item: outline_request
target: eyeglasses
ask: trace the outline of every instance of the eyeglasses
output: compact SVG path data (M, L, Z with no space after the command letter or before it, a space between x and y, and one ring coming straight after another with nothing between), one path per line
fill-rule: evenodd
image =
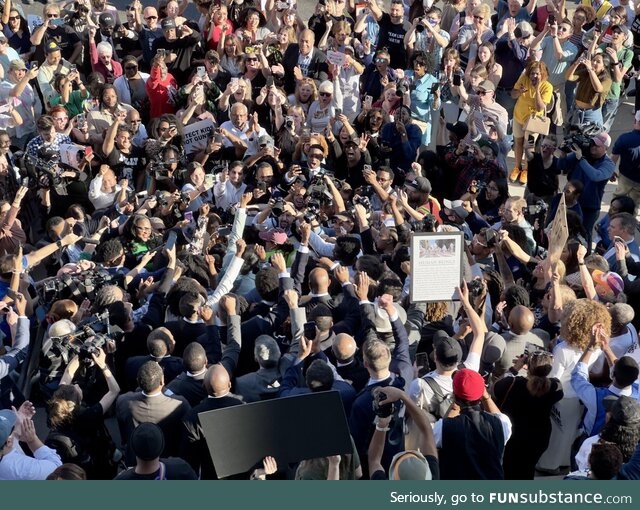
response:
M146 20L158 19L158 17L156 16L149 16L144 18Z
M332 95L332 93L324 92L320 92L319 95L325 97L331 97Z
M387 59L385 58L377 58L373 61L375 61L375 63L386 63L387 61Z
M68 120L68 117L66 116L62 117L53 117L54 121L64 121Z
M151 232L152 230L152 228L150 227L142 227L137 225L135 226L136 230L143 232Z
M545 143L541 144L541 148L544 149L554 149L557 148L553 145L549 144L543 144Z

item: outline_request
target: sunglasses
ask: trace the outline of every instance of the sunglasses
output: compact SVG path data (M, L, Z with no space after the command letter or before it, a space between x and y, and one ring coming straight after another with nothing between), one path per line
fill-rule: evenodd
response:
M138 66L136 65L127 65L126 67L125 65L125 70L137 70L138 68Z
M477 92L477 95L482 96L483 96L489 93L489 91L485 91L481 90Z
M11 21L16 21L20 19L20 16L10 16L8 19Z
M376 58L375 61L375 63L386 63L387 61L387 59L385 58Z
M313 154L309 154L308 157L310 159L321 159L325 156L323 154L319 153L311 153Z
M331 93L325 92L320 92L319 95L322 96L327 97L331 97L332 95Z
M45 16L47 16L47 18L58 18L59 16L59 14L49 13Z
M248 62L258 62L258 58L246 58L245 61Z
M158 17L156 16L149 16L144 18L146 20L158 19Z
M477 20L483 21L484 19L484 17L480 16L476 16L478 15L474 16L474 19Z

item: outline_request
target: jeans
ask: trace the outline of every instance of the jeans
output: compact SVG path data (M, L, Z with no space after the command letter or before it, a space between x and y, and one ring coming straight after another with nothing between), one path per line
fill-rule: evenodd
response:
M620 102L620 98L615 99L606 99L602 107L603 127L605 131L609 131L615 119L615 116L618 110Z
M571 121L573 110L573 106L575 97L575 93L577 82L566 81L564 89L567 108L567 122Z
M596 109L574 109L573 113L571 117L571 124L576 125L582 126L587 123L597 124L595 125L602 127L603 123L602 108L598 108Z

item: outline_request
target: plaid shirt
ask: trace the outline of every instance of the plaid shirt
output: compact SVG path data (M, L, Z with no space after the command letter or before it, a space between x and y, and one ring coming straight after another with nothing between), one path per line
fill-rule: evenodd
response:
M63 134L57 133L53 142L49 144L46 144L42 137L38 136L31 140L27 145L26 149L26 153L34 157L38 157L38 152L42 147L46 145L52 149L56 152L60 152L60 144L71 144L73 143L68 136Z
M504 178L503 172L500 169L496 160L487 160L479 161L474 158L466 156L459 156L452 152L445 155L445 159L449 166L455 170L458 175L453 197L456 199L465 194L473 181L482 182L486 184L495 179Z

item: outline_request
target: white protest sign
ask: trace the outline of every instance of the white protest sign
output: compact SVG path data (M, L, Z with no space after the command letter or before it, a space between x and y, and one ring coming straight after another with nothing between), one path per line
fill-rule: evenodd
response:
M327 60L332 64L339 66L337 67L341 67L344 65L346 54L330 50L326 52L326 54Z
M205 149L209 138L213 134L214 124L213 119L207 119L185 126L183 131L184 135L184 144L186 153L189 154Z
M83 162L88 148L85 146L74 144L59 144L60 158L60 162L78 170Z

